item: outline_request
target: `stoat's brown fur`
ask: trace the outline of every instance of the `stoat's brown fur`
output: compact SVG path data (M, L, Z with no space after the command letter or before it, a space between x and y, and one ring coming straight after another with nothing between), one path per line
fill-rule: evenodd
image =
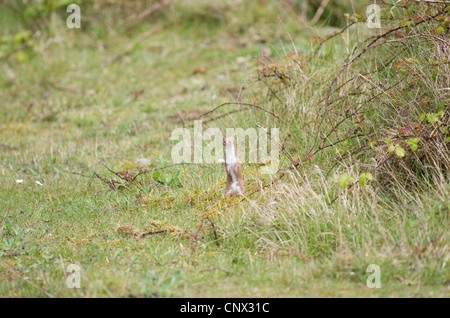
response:
M225 191L226 197L229 198L234 195L241 196L245 194L245 190L244 185L241 167L237 152L236 143L234 137L227 137L223 138L225 166L227 175L227 183Z

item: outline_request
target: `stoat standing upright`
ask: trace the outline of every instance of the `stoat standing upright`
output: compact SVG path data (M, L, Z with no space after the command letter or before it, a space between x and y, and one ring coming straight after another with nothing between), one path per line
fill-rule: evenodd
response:
M224 137L223 140L224 149L225 165L227 176L227 183L225 191L226 197L229 198L234 195L241 196L245 194L245 192L241 166L237 153L236 143L234 137Z

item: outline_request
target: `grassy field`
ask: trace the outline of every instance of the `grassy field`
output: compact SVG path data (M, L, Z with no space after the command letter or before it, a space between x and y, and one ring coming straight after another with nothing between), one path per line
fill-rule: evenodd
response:
M123 20L117 27L109 14L96 21L91 15L88 29L67 29L63 13L49 15L45 32L27 36L28 48L0 57L0 98L0 297L449 297L449 185L448 178L420 191L400 187L392 192L383 191L376 179L365 187L339 188L337 178L348 166L338 167L330 172L324 166L333 154L320 155L301 171L307 179L303 180L290 167L289 157L282 153L280 167L287 171L283 179L242 200L224 198L225 174L223 165L181 165L153 171L130 183L110 171L138 173L139 166L149 169L171 165L172 130L191 126L195 118L223 103L237 101L255 103L280 115L284 121L278 121L269 114L252 107L205 123L203 127L278 127L287 152L302 159L314 142L315 128L307 124L319 115L318 106L333 78L360 38L369 32L365 27L353 28L323 45L315 59L312 36L324 36L339 29L329 25L326 19L310 30L300 27L290 11L275 1L235 11L203 1L182 1L179 7L173 7L148 23L139 23L127 31ZM294 65L291 75L296 81L296 87L255 80L264 64ZM270 183L271 177L260 173L255 165L243 164L247 195ZM66 271L70 263L81 267L81 288L67 288ZM16 34L23 27L8 20L8 8L2 6L1 35ZM369 264L379 264L381 272L381 288L367 288ZM227 105L207 118L241 108L237 105ZM299 59L300 67L288 58L290 52ZM105 182L112 179L121 182L111 187ZM356 165L355 175L364 170L364 165ZM270 97L274 88L276 98Z

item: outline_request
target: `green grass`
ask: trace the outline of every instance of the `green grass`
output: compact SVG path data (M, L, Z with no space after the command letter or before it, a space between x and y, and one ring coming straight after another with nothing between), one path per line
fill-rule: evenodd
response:
M448 246L449 185L445 184L416 196L405 193L402 200L391 199L373 186L345 191L334 204L329 202L339 190L335 174L325 178L326 171L318 167L328 158L321 158L308 169L308 183L302 183L293 175L242 202L234 201L232 208L224 199L225 174L222 164L208 167L178 166L162 170L157 179L168 184L155 183L141 187L113 190L93 175L94 171L106 178L115 178L101 163L117 171L137 170L136 158L148 158L154 168L171 164L171 132L214 106L237 99L241 86L253 81L260 66L257 58L264 47L271 47L273 61L283 61L287 52L296 50L305 55L312 51L308 37L284 12L282 27L269 6L251 28L243 30L239 23L230 25L216 17L205 20L195 7L186 20L178 23L153 22L162 28L130 47L130 43L149 28L144 25L135 29L131 35L115 29L68 30L60 20L53 21L51 33L40 38L28 61L19 64L12 55L1 64L0 95L0 259L0 296L7 297L444 297L449 295ZM333 45L322 48L321 59L305 62L298 89L286 92L292 96L287 120L280 126L282 136L293 135L287 149L300 157L311 144L313 135L301 126L316 113L309 107L319 100L336 70L334 66L348 55L348 47L343 41L333 40ZM209 123L209 127L251 127L275 124L265 115L252 110L242 116L237 114ZM268 92L263 84L243 90L243 100L258 96L266 108L276 107L276 101L266 99ZM70 263L81 265L81 289L66 288L65 270ZM382 288L373 290L366 286L368 264L381 265ZM253 166L244 165L247 191L252 192L259 182L269 182ZM197 236L202 217L212 214L217 239L209 223L205 221ZM143 232L167 229L168 233L139 237ZM317 30L324 35L331 32L326 26ZM288 168L288 161L283 156L281 165ZM123 53L120 58L111 63L112 57ZM152 180L147 174L141 181ZM201 67L206 72L194 72Z

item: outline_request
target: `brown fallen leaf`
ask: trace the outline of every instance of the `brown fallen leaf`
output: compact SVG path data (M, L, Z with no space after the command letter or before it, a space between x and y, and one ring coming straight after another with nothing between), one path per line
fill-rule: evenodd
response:
M195 68L193 72L194 76L196 74L202 74L206 73L206 69L203 67L197 67L199 68Z

